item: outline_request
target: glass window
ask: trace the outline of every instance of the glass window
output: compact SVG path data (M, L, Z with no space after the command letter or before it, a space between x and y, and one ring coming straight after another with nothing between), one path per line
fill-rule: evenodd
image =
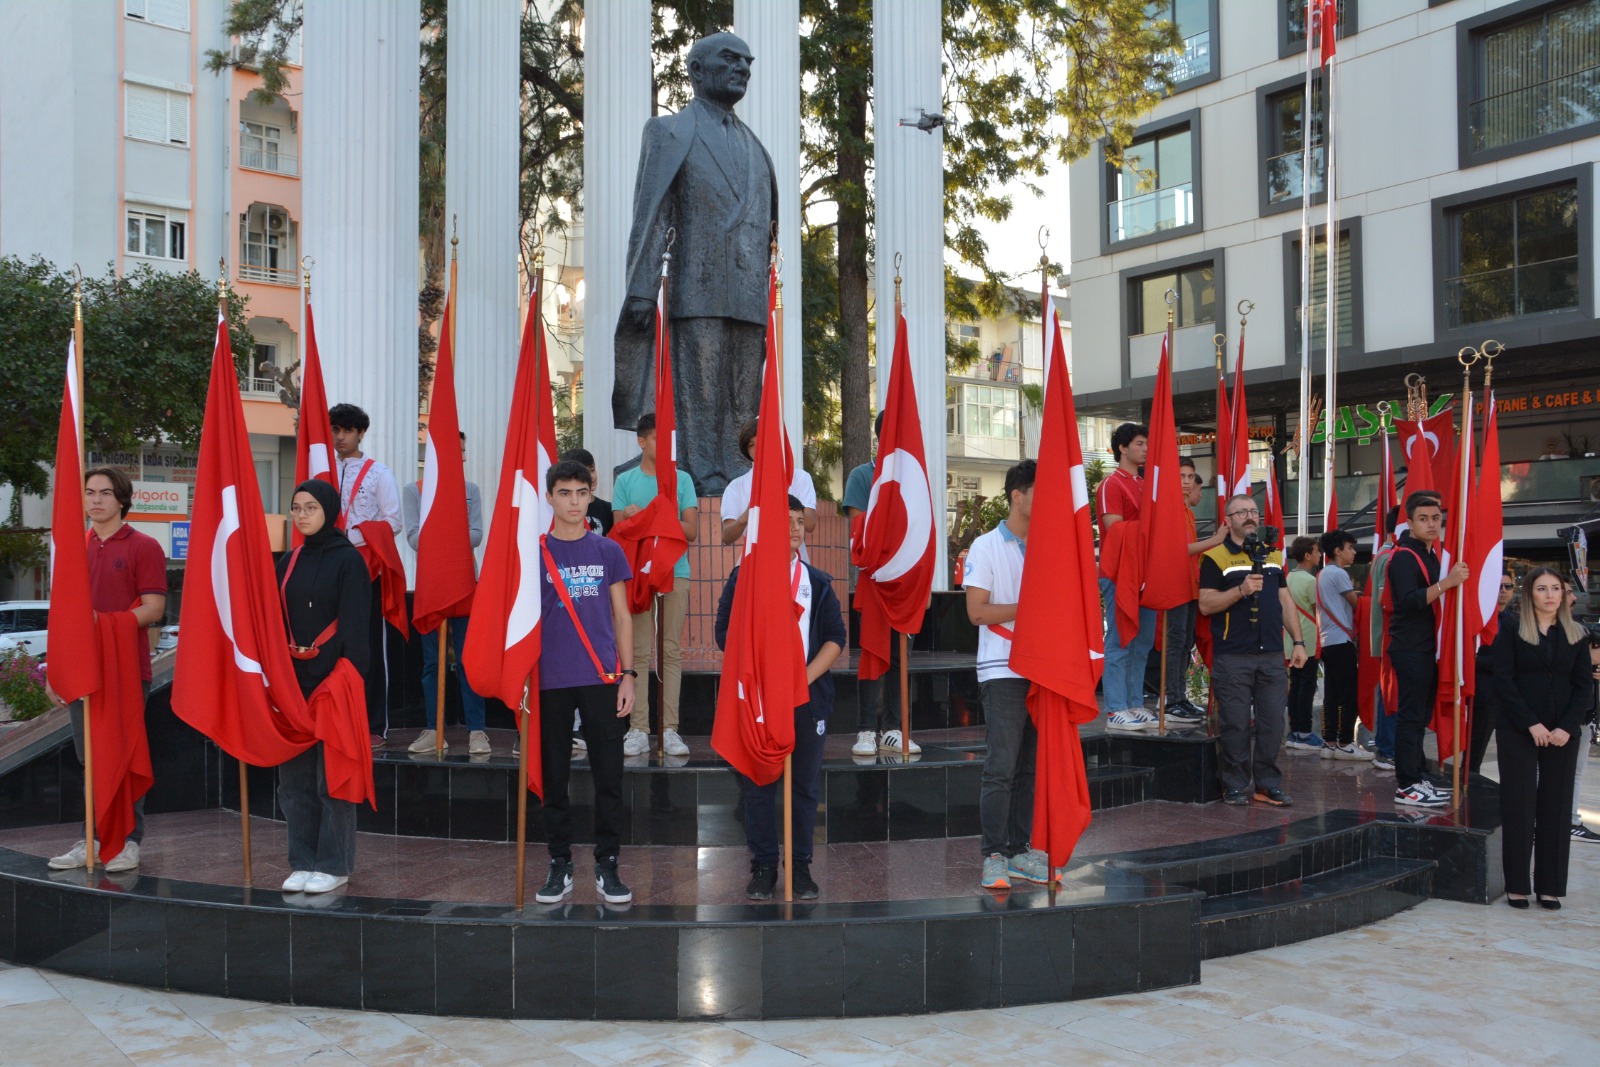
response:
M1182 41L1183 51L1174 57L1169 71L1175 87L1214 74L1213 32L1210 0L1157 0L1152 6L1153 18L1175 22Z
M1348 230L1340 233L1336 254L1337 258L1337 343L1340 348L1354 344L1354 281L1351 256L1351 239ZM1327 243L1325 234L1312 239L1311 349L1320 351L1325 345L1327 318L1326 303L1327 281ZM1293 242L1295 287L1298 292L1301 276L1299 270L1301 244L1298 240ZM1297 300L1294 314L1297 325L1303 301Z
M1283 0L1285 32L1289 45L1303 51L1306 42L1307 20L1307 0ZM1349 0L1337 0L1337 20L1336 39L1342 39L1354 32L1352 4Z
M159 258L180 260L185 259L186 216L180 213L163 212L158 209L141 209L129 209L126 216L126 238L125 251L130 254Z
M48 629L48 609L39 609L19 609L16 613L15 632L41 631Z
M280 127L252 122L245 122L241 140L242 165L248 168L275 171L280 170L280 155L282 132Z
M1185 125L1133 143L1125 152L1123 167L1108 169L1108 235L1112 243L1193 224L1197 221L1193 183L1193 146L1190 126Z
M1176 301L1173 307L1176 328L1181 328L1216 322L1216 296L1213 267L1210 263L1193 266L1136 279L1130 282L1132 307L1130 316L1131 330L1134 335L1164 332L1166 328L1167 290L1176 290Z
M1474 72L1467 114L1469 141L1473 152L1497 148L1592 124L1600 118L1600 0L1583 0L1546 9L1525 20L1476 34L1473 41Z
M1305 127L1302 116L1304 93L1303 87L1276 94L1268 99L1267 110L1269 155L1267 159L1265 176L1268 203L1273 204L1299 199L1303 196L1302 173L1305 165L1304 144ZM1313 87L1310 138L1310 191L1314 194L1323 192L1325 173L1323 92L1321 86Z
M1579 201L1576 186L1568 185L1460 208L1447 216L1455 275L1447 279L1445 297L1449 325L1453 327L1579 307L1580 275L1578 253Z

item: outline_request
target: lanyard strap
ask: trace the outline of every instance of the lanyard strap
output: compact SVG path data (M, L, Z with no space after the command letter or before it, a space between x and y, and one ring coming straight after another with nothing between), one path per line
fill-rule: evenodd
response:
M1321 596L1320 580L1315 587L1318 608L1321 615L1329 620L1339 630L1343 632L1353 643L1357 639L1354 630L1346 625L1335 615L1328 611L1327 607Z
M288 608L287 585L296 565L303 545L295 548L290 557L280 588L280 602L283 609L290 654L292 658L303 660L313 659L318 655L322 646L335 635L338 628L338 621L337 617L317 636L309 646L300 646L295 644Z
M364 461L356 479L350 495L349 504L342 506L336 527L342 531L348 528L349 516L366 477L375 461L369 458Z
M605 670L595 650L570 596L568 589L548 548L546 535L540 535L540 549L549 576L582 644L604 684L619 684L622 675L619 652L617 670L613 673Z

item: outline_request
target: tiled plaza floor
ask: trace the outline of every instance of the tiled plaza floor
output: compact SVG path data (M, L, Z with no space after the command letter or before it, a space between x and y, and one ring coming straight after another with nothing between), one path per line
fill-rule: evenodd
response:
M1455 1065L1595 1064L1600 1057L1600 845L1575 845L1567 906L1558 913L1431 901L1377 925L1296 945L1205 964L1201 985L1093 1001L920 1017L714 1024L511 1022L296 1008L150 991L0 965L0 1062L10 1067L119 1064L487 1064L773 1064L981 1064L999 1060L1043 1064L1288 1064L1447 1063ZM1600 826L1600 760L1585 780L1584 805L1593 825Z

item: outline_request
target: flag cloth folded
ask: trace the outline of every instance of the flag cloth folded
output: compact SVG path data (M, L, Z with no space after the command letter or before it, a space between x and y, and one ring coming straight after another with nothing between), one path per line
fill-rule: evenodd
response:
M1228 461L1229 481L1227 496L1251 493L1249 418L1246 401L1244 363L1244 336L1240 340L1233 389L1233 400L1230 408L1233 420L1230 435L1231 450Z
M1187 511L1181 482L1173 401L1170 352L1164 338L1149 423L1148 454L1144 484L1145 498L1139 512L1143 543L1143 582L1139 601L1140 607L1163 610L1184 606L1192 599L1187 534Z
M1485 395L1486 416L1483 449L1467 507L1468 522L1465 558L1469 568L1469 578L1466 585L1465 648L1470 655L1482 644L1492 643L1498 632L1499 619L1497 609L1499 586L1504 570L1504 525L1500 483L1500 456L1497 413L1492 392ZM1469 695L1475 694L1475 680Z
M1226 381L1219 362L1216 402L1216 438L1214 447L1215 461L1215 488L1216 520L1219 525L1224 521L1225 502L1230 494L1232 481L1232 441L1231 410L1228 400ZM1203 630L1209 627L1199 627Z
M557 454L552 400L541 310L542 269L536 271L521 343L499 485L461 661L474 692L495 697L517 710L528 696L529 726L527 740L528 789L543 796L539 740L538 673L543 572L539 538L550 529L554 513L545 495L545 477Z
M766 357L755 450L746 539L728 625L712 735L712 748L739 772L759 785L770 784L782 774L785 757L794 750L794 709L809 700L802 638L796 623L791 582L787 495L792 471L783 420L778 329L775 313L777 282L775 268L770 273Z
M1032 682L1026 701L1037 732L1036 781L1032 842L1048 853L1051 868L1064 866L1091 820L1086 768L1078 728L1098 715L1096 690L1103 668L1103 633L1088 493L1074 400L1058 322L1052 313L1044 409L1029 531L1038 531L1025 555L1009 667Z
M1475 599L1476 590L1468 584L1446 591L1439 599L1438 662L1438 684L1431 728L1436 734L1440 761L1449 759L1460 750L1462 738L1470 738L1470 706L1463 706L1462 737L1455 735L1454 709L1458 685L1463 697L1470 697L1474 688L1475 663L1473 635L1464 628L1470 613L1465 600ZM1470 485L1474 462L1473 413L1469 404L1464 411L1460 442L1444 493L1447 522L1439 547L1441 577L1463 556L1463 547L1472 543L1471 518L1466 508L1453 506L1460 495L1460 484L1464 471ZM1494 591L1498 592L1498 574Z
M1405 491L1407 495L1422 490L1437 491L1440 487L1439 483L1449 477L1450 467L1445 466L1446 457L1453 456L1454 446L1453 405L1419 421L1396 419L1394 424L1398 432L1407 473Z
M935 561L934 514L922 433L910 360L906 319L897 312L896 336L872 486L866 510L853 518L851 536L852 562L861 570L854 604L861 615L859 679L869 681L881 677L888 669L893 631L909 634L919 633L931 593Z
M622 547L632 573L627 585L629 609L634 615L649 611L654 595L670 593L675 586L674 568L688 547L680 516L676 456L675 403L666 304L669 258L664 258L656 308L655 387L657 493L641 511L614 524L609 536ZM650 653L645 649L634 651L646 660Z
M190 551L180 621L183 637L179 645L172 688L173 712L235 758L260 766L276 766L305 750L282 735L279 712L298 711L305 704L289 653L282 607L226 322L219 318L195 482Z
M349 660L340 657L331 674L311 693L303 715L298 710L285 714L286 737L307 748L318 741L323 742L325 773L328 793L332 797L353 803L368 803L376 810L373 764L367 716L364 679Z
M78 358L75 342L69 341L60 421L58 427L54 468L50 544L50 609L48 617L47 647L73 650L78 654L47 657L46 668L49 685L62 700L70 703L102 687L101 655L89 581L83 471L80 449L82 401L79 395Z
M134 803L149 790L154 781L145 723L145 707L139 666L143 652L144 633L132 611L99 613L96 620L103 687L89 696L90 733L92 738L96 828L101 863L120 855L135 824Z
M1381 465L1378 498L1374 506L1375 514L1374 539L1372 548L1373 554L1377 553L1391 532L1388 525L1388 512L1397 504L1395 479L1389 434L1386 429L1381 435Z
M315 334L312 307L308 296L304 307L306 338L306 349L302 367L301 395L297 415L295 486L314 478L320 479L339 489L334 466L335 451L329 419L329 410ZM291 545L298 546L303 540L298 530L291 525Z
M457 265L451 260L449 291L444 309L426 433L417 540L417 566L413 610L414 622L419 633L433 633L444 619L469 615L476 582L476 562L471 543L463 453L461 443L454 375L454 335ZM399 591L403 616L404 580ZM386 618L390 598L385 587ZM371 535L363 528L363 535L371 545Z
M382 616L403 634L409 629L406 611L406 576L393 530L387 522L382 520L370 520L356 525L355 529L361 532L365 543L355 546L366 561L369 575L380 583Z

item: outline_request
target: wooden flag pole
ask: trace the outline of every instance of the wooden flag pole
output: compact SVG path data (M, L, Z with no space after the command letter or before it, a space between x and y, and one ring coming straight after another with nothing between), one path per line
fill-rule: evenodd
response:
M243 760L238 761L239 773L241 832L244 887L248 890L253 884L252 848L250 814L248 766Z
M435 713L436 733L435 753L438 760L442 760L444 755L444 742L447 656L449 623L448 617L440 620L437 637L438 643L436 684L436 709Z
M84 333L82 311L82 272L74 265L75 282L73 299L74 307L73 340L77 403L79 460L78 485L83 486L86 464L85 441L86 403L84 395ZM98 858L95 828L95 807L90 695L85 694L82 699L82 747L83 751L86 870L93 872Z
M1161 609L1159 613L1159 627L1162 639L1162 647L1160 657L1160 691L1158 697L1158 733L1165 733L1165 716L1167 697L1168 666L1170 633L1168 629L1168 609Z
M518 727L520 739L519 752L519 778L517 784L518 797L514 900L515 906L520 909L524 906L525 888L527 800L527 770L529 755L529 691L526 681L518 716Z
M782 783L783 799L783 857L784 879L784 899L786 903L793 901L793 833L792 752L785 755Z
M901 747L903 760L909 761L911 740L909 733L910 712L909 705L908 640L908 635L902 632L897 634L899 645L899 673L901 738L902 742Z
M1462 426L1466 440L1457 447L1458 469L1455 515L1451 516L1452 539L1455 543L1452 566L1464 560L1468 508L1469 466L1467 459L1471 454L1472 436L1472 396L1470 382L1470 368L1482 355L1476 348L1464 347L1458 352L1458 360L1463 366L1463 389ZM1462 764L1465 750L1462 737L1463 703L1462 676L1466 654L1464 632L1465 587L1458 585L1455 589L1454 620L1456 659L1452 684L1452 734L1455 751L1451 760L1452 785L1451 808L1458 811L1462 800Z
M666 754L665 743L665 734L667 729L665 711L664 619L664 595L658 593L653 596L652 617L654 640L655 666L654 673L659 683L657 707L660 726L658 738L660 755L664 758ZM644 683L648 694L649 677L651 672L648 668L644 673ZM636 648L635 659L639 652Z

